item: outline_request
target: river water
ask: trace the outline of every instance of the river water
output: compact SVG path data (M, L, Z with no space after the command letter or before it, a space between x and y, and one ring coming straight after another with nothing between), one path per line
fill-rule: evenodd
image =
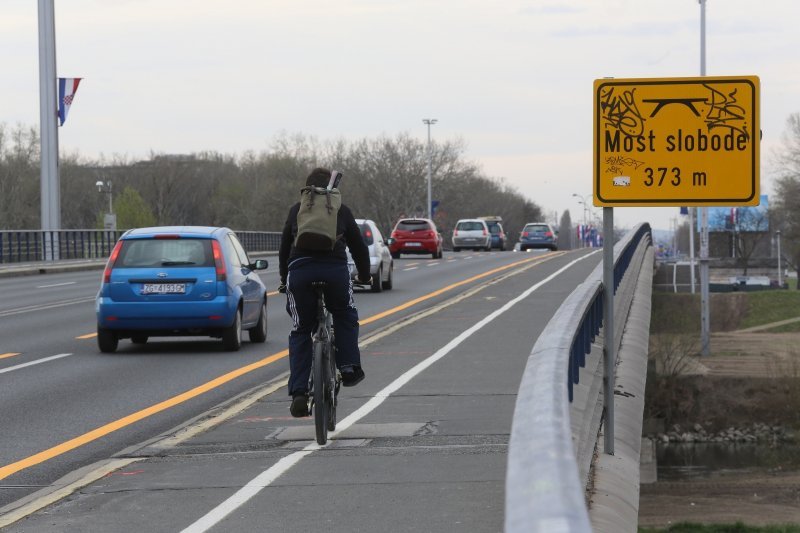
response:
M669 443L656 446L657 473L659 481L670 481L730 473L739 473L747 471L787 471L800 470L800 444L780 444L773 446L767 444L733 443L702 443L684 444Z

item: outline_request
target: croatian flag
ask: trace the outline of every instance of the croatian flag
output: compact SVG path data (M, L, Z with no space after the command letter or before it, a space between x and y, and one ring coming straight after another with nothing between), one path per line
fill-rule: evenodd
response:
M60 126L64 125L68 113L78 88L78 86L82 78L58 78L58 114Z

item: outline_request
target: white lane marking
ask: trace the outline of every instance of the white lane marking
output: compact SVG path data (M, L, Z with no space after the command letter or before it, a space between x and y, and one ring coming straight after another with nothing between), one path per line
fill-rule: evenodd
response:
M55 355L36 360L5 368L0 370L0 374L6 373L27 367L62 358L73 355L72 353L64 353Z
M519 302L569 268L597 252L593 252L572 261L546 278L534 285L512 300L460 334L436 352L397 378L359 408L337 424L337 430L329 435L331 439L347 429L381 405L388 397L447 354L480 329L507 311ZM269 485L303 458L316 450L327 447L327 444L321 446L313 442L302 449L283 458L254 478L231 496L198 520L186 528L180 533L204 533L210 529Z
M446 262L453 262L458 260L455 259L450 259L446 260Z
M403 271L405 271L416 270L418 267L414 266L416 267L404 268Z
M72 282L67 282L54 284L38 286L36 287L37 289L48 288L63 286L70 285L78 283L74 281Z
M62 307L70 305L95 301L95 296L89 297L79 298L71 300L67 300L50 304L38 304L0 312L0 317L8 316L30 312L55 308Z
M433 266L436 266L440 264L440 262L430 262L432 263L428 263L425 265L429 267Z

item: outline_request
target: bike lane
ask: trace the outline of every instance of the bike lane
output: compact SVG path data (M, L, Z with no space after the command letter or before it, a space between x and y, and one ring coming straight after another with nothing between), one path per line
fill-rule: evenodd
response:
M393 531L502 531L507 444L517 389L532 345L561 302L595 266L600 256L582 260L556 274L579 256L570 253L470 291L437 306L401 327L393 326L364 342L362 356L367 379L356 388L341 390L339 408L339 429L327 446L320 448L314 442L313 418L295 420L289 416L284 376L273 387L274 393L258 398L229 418L206 431L158 442L117 458L121 461L145 458L122 467L122 463L109 465L110 473L59 502L9 527L6 531L305 531L323 526L330 531L373 531L389 528ZM502 309L527 291L531 292L506 309Z

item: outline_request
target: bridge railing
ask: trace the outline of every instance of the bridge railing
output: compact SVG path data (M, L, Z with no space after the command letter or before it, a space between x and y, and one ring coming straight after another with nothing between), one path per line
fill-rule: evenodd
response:
M125 230L68 229L48 231L44 230L10 230L0 231L0 264L57 260L104 259L109 256L116 242ZM275 251L279 249L281 232L251 231L235 231L247 252L260 252Z
M603 280L601 263L588 278L571 293L551 319L532 349L518 392L509 446L506 486L506 532L591 531L586 500L587 476L595 442L573 442L575 435L574 427L580 426L584 437L596 439L602 413L596 402L602 390L602 366L594 359L595 373L583 373L594 377L590 393L584 392L580 408L582 421L573 420L574 385L579 383L582 368L587 365L587 355L593 352L592 342L600 332L603 316ZM652 244L649 224L641 224L625 235L614 247L614 277L615 293L623 280L638 278L646 248ZM624 297L615 296L615 323L614 341L619 345L632 298L631 291L626 289Z

